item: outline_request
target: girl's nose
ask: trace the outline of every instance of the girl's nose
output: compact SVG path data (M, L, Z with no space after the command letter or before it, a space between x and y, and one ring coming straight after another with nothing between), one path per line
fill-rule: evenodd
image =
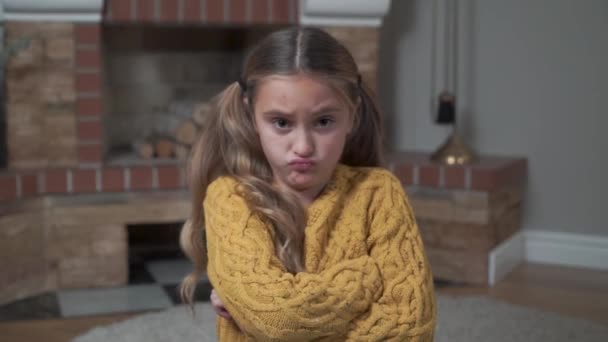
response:
M294 146L294 153L300 157L307 157L311 156L314 152L314 143L311 134L304 129L301 129L296 132L295 142L293 146Z

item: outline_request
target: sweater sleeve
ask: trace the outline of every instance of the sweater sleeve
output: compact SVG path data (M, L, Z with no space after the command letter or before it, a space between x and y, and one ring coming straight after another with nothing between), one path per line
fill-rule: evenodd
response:
M384 190L375 202L368 243L370 254L379 266L384 287L384 292L379 300L372 304L367 312L352 322L348 337L348 341L432 341L435 327L436 307L432 275L412 209L408 201L401 184L393 175L387 172Z
M213 286L227 309L243 331L254 338L267 341L308 340L345 333L353 319L368 310L371 304L381 296L382 288L379 270L373 259L368 256L344 261L318 274L302 272L295 275L287 272L275 253L271 231L263 221L249 210L244 200L234 190L236 181L223 176L209 186L204 204L208 253L208 276Z

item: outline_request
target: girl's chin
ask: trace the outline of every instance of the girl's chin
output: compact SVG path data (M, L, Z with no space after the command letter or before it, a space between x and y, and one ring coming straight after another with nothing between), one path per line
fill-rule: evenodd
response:
M315 181L315 177L310 174L303 174L299 173L293 174L292 172L287 178L287 183L291 189L298 190L298 191L307 189L314 185Z

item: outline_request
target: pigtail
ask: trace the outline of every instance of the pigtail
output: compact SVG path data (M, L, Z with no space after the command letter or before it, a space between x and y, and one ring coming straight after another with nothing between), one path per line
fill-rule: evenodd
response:
M202 275L206 272L207 262L207 252L204 223L205 219L202 204L207 192L207 188L211 182L221 175L229 173L224 155L229 148L231 136L228 132L233 127L226 127L226 118L234 116L235 112L242 111L241 91L239 85L235 82L229 86L221 93L212 100L213 112L208 117L197 141L193 147L188 163L187 174L188 183L191 191L191 199L192 207L191 212L180 233L180 245L183 251L193 264L194 268L193 272L184 279L180 287L180 294L183 301L192 304L195 287Z
M359 75L356 84L359 101L353 132L349 135L342 158L342 162L348 165L355 166L383 166L384 162L383 153L383 141L382 143L383 131L382 116L378 106L374 92L362 81Z

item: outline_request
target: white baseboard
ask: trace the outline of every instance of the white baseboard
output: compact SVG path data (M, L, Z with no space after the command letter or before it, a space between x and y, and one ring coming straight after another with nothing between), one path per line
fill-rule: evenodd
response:
M534 230L525 230L519 232L492 250L488 260L488 283L493 286L520 263L524 261L536 263L559 265L586 268L600 270L608 270L608 237Z
M608 237L584 235L580 234L560 233L544 231L528 230L526 233L526 261L538 263L555 264L559 265L580 267L601 270L608 270Z
M526 253L525 248L525 233L521 231L510 238L504 241L490 252L488 262L488 284L492 286L501 279L518 265L524 261Z

